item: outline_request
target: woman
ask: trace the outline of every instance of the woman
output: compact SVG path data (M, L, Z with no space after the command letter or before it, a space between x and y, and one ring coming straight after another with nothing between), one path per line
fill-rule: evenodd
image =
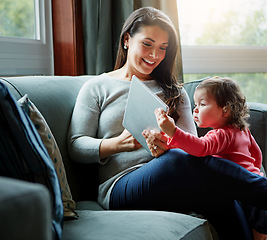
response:
M246 219L241 216L243 212L239 205L233 200L239 197L241 201L248 195L252 198L252 191L248 194L247 190L236 197L234 187L240 187L244 173L255 181L255 176L228 162L220 161L218 167L214 165L212 161L195 162L191 157L179 159L179 150L173 150L167 151L166 139L162 137L153 148L158 152L159 158L154 158L121 126L132 75L136 75L140 79L153 91L170 106L170 114L175 120L177 125L185 131L196 134L190 107L189 99L184 89L179 86L173 73L174 64L178 46L175 28L169 18L160 11L153 8L142 8L133 12L126 21L122 29L115 70L109 73L105 73L87 82L82 88L78 96L74 110L69 132L70 137L69 146L69 151L73 160L85 163L100 163L99 172L100 183L98 201L105 209L144 209L165 210L181 212L192 210L203 214L211 221L222 238L229 239L230 235L242 235L240 239L250 239L251 233L245 234ZM224 174L225 170L233 168L238 173L236 179ZM217 184L222 185L220 191L212 192ZM267 183L260 187L267 193ZM246 180L243 189L249 185L249 180ZM226 187L222 187L230 183L233 188ZM221 199L226 193L231 195ZM231 228L233 221L235 226ZM259 206L262 201L258 201ZM236 184L231 183L235 180Z

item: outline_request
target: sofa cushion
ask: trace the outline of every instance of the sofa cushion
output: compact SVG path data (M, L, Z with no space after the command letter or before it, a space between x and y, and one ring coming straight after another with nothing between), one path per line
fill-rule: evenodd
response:
M99 211L103 211L105 210L100 204L95 201L78 201L76 205L76 209L79 210L88 210Z
M160 239L172 240L174 239L207 240L212 238L207 220L200 219L182 214L168 212L152 211L100 211L78 210L79 219L75 221L69 221L65 222L62 236L62 240L71 240L75 239L80 240L85 240L96 239L103 240L107 239L118 240L124 239L131 240L147 240L151 239L155 240Z
M61 192L64 210L64 217L67 218L71 217L76 217L76 213L74 212L75 208L75 203L73 199L67 179L65 169L60 152L55 139L46 121L35 105L31 102L27 94L25 96L18 100L18 102L28 115L32 121L38 132L47 150L49 155L53 162L59 181L61 189Z

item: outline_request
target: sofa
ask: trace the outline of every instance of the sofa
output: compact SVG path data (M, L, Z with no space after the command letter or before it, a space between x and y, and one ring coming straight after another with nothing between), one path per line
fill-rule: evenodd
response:
M142 240L159 239L194 239L198 240L205 239L218 239L216 233L206 219L184 214L160 211L116 211L104 210L97 202L98 181L97 172L97 164L83 164L72 161L69 156L67 148L67 135L72 113L76 98L81 87L85 82L90 80L93 76L26 76L22 77L6 77L0 79L9 89L13 96L18 100L26 94L42 114L50 128L59 147L72 197L75 202L75 212L79 216L65 218L63 227L62 240L113 239L138 239ZM0 239L5 240L33 239L44 240L53 239L51 228L51 204L48 190L43 186L39 184L26 182L0 176L0 214L1 218L0 231ZM263 151L263 166L266 167L266 156L267 142L266 138L267 110L267 105L258 103L250 103L250 115L251 131ZM192 100L194 90L200 80L189 83L184 86ZM205 134L209 129L198 129L200 135Z

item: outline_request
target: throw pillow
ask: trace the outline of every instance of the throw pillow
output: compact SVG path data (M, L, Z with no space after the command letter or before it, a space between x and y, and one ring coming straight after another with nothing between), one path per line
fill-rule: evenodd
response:
M55 169L46 149L37 131L29 117L18 104L6 86L2 83L0 83L0 176L2 176L19 179L25 181L43 184L50 191L52 212L52 224L51 224L55 239L61 239L63 220L63 206L62 202L59 181Z
M67 179L65 170L61 154L55 139L46 121L43 116L34 104L30 100L27 94L17 101L18 102L31 119L39 134L48 152L48 153L54 164L61 188L62 200L64 208L64 215L65 219L68 218L76 218L77 216L75 209L75 202L72 198L72 196L69 185Z

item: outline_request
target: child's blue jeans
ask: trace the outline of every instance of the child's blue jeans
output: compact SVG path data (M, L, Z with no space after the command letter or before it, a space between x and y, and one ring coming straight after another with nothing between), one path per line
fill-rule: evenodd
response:
M111 194L110 203L110 209L162 210L176 212L182 212L194 211L205 216L215 228L221 239L252 239L251 227L249 227L248 222L241 205L235 200L239 200L243 203L255 206L261 209L267 210L267 179L256 174L251 173L242 167L228 160L212 157L211 156L200 158L192 156L179 149L171 149L160 157L152 160L140 168L122 177L115 185Z

